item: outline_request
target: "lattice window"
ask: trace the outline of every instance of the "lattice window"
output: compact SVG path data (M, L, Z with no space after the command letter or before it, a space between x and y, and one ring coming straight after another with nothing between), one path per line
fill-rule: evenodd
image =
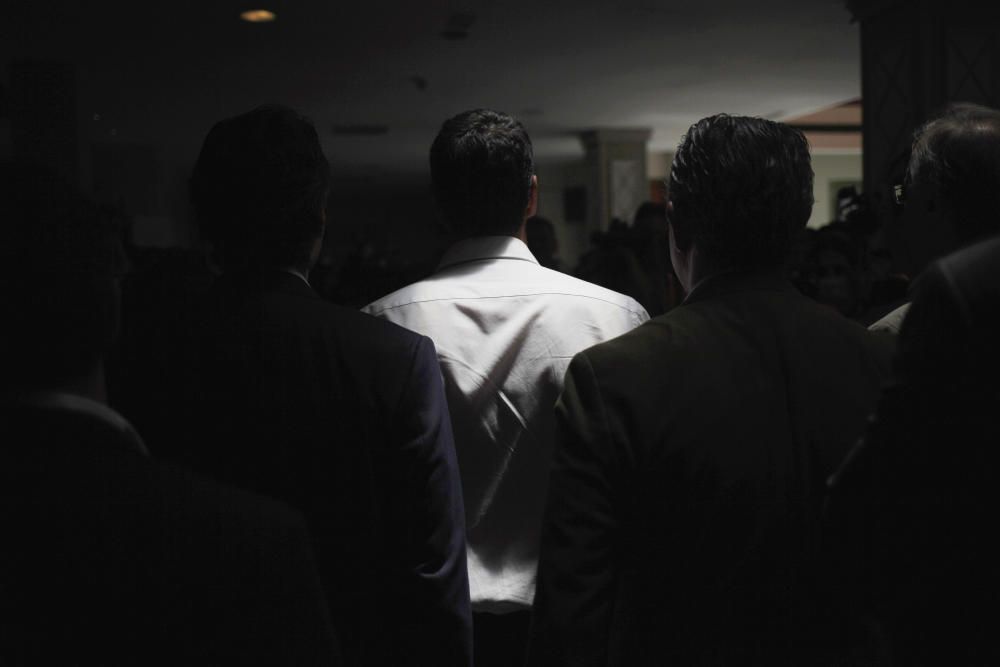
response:
M997 33L993 30L952 29L947 32L947 68L946 72L947 100L952 101L964 101L996 106L997 96L993 86Z

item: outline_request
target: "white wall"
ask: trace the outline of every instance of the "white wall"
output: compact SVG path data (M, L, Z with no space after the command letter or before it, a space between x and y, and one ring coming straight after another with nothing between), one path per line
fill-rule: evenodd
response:
M669 176L670 168L673 157L673 152L649 152L647 155L647 175L650 180L664 180Z

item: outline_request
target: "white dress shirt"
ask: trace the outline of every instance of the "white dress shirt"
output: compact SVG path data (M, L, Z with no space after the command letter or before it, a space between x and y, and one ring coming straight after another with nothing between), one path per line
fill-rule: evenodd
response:
M554 424L553 407L563 385L564 374L572 357L584 349L629 331L649 318L645 310L632 298L541 266L521 240L506 235L468 239L449 248L434 275L390 294L365 307L364 311L430 337L435 344L444 377L463 485L467 521L469 574L473 610L500 613L529 608L533 601L542 511L545 497Z

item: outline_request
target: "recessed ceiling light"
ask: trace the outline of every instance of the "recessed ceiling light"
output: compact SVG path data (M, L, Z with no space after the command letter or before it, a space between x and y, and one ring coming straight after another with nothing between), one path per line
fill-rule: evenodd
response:
M468 12L453 12L448 18L445 28L441 33L442 37L448 40L461 40L468 37L469 30L476 20L476 15Z
M271 11L264 9L256 9L242 12L240 16L244 21L255 23L262 23L271 22L276 19L276 15Z

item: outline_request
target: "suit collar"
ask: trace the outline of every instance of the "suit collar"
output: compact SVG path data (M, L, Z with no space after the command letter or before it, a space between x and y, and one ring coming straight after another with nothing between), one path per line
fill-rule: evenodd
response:
M517 238L509 236L482 236L463 240L454 244L446 251L437 268L438 271L458 265L472 262L488 260L516 260L525 261L538 265L537 261L524 242Z
M797 294L796 288L783 277L780 269L750 272L742 271L728 271L716 274L704 279L695 286L684 300L683 305L697 302L732 293L750 291L776 291Z
M274 270L254 271L243 271L227 273L220 279L220 284L245 290L258 291L270 290L310 297L318 297L302 275L279 269Z
M307 276L295 268L289 267L281 270L283 272L296 277L299 278L302 282L311 287Z
M148 457L149 453L142 439L132 426L121 414L104 404L79 395L61 392L37 392L18 398L14 403L14 408L19 411L45 413L34 418L39 419L66 418L90 424L109 431L109 441L115 440L125 448Z

